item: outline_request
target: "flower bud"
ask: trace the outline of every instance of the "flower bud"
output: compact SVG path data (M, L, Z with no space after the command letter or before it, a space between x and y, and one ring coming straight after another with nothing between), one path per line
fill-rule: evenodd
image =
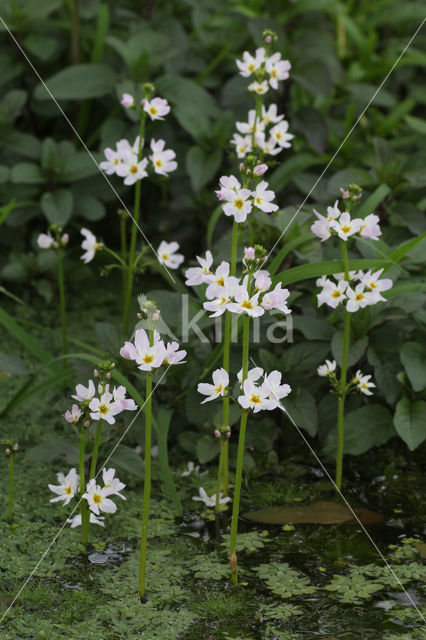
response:
M99 377L99 371L96 369L94 369L94 374L93 374L95 378Z
M13 448L14 451L18 451L19 447L18 443L14 443L12 448Z
M89 420L85 421L84 426L85 428L89 428L91 423L91 422L92 421Z
M231 435L231 431L229 429L226 433L226 437L229 439Z
M6 448L5 453L6 456L10 456L12 452L11 451L9 448Z
M221 436L221 434L219 430L217 428L214 432L215 437L219 439Z
M106 374L106 378L109 380L111 377L111 372L109 372Z
M245 260L253 260L255 257L255 248L253 247L245 247L244 250L244 256Z
M132 95L127 93L123 93L122 95L121 104L124 108L134 108L134 99Z
M61 238L61 242L62 246L66 246L68 244L69 240L69 235L68 233L64 233Z
M254 176L258 177L262 175L268 170L268 166L265 164L258 164L260 165L256 165L253 170L253 176Z
M265 38L265 42L269 44L270 43L272 42L272 36L268 35Z

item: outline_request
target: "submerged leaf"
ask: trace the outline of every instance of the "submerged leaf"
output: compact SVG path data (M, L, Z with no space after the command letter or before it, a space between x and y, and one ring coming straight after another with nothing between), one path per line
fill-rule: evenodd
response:
M293 524L357 524L358 521L348 507L343 505L327 501L319 501L310 505L285 507L273 506L256 511L243 514L245 519L264 524L273 524L282 525L290 523ZM365 509L353 509L357 517L363 524L377 524L383 522L384 518L381 514Z

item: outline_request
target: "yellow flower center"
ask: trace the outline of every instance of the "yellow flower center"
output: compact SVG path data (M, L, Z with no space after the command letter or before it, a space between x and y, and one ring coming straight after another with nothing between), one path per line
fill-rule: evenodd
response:
M282 137L282 134L279 132L276 133L276 138L279 139L283 138Z
M157 167L161 167L162 165L162 161L160 160L156 160L155 164L156 164Z
M261 401L259 396L254 394L252 394L250 400L252 403L259 404Z
M220 305L224 304L227 300L227 298L223 297L222 297L219 304Z
M136 165L132 165L129 170L130 172L130 173L134 174L137 173L138 169Z
M253 310L253 306L251 302L246 300L241 304L242 308Z
M118 165L118 158L115 158L113 163L115 164L113 165Z
M342 295L340 291L338 290L337 290L332 293L332 297L337 298L338 298Z
M100 495L95 493L93 496L93 502L97 504L102 502L101 496Z
M169 255L167 253L163 253L162 256L161 256L164 261L167 261L169 259Z
M376 286L375 282L370 282L368 286L372 289L377 288L377 284Z
M154 360L154 356L146 354L143 359L144 363L146 364L150 364Z
M108 413L109 409L105 404L103 404L99 406L99 412L104 415L106 415Z
M221 392L223 387L222 384L219 384L215 389L216 393L220 394L219 393Z
M224 287L224 278L222 277L217 280L216 281L216 282L219 286Z
M256 197L256 202L259 206L263 201L262 198L258 197Z
M239 199L234 201L234 206L239 209L242 209L244 204L243 200Z
M361 387L362 389L366 389L368 388L366 384L364 382L362 385L361 383Z
M157 109L156 108L152 106L149 110L152 115L155 115L157 113Z
M69 486L65 489L65 493L69 495L70 495L72 491L71 486Z
M355 295L355 300L358 301L362 300L365 296L361 293L359 293Z
M250 64L248 67L248 70L252 72L255 68L255 65L254 64Z
M277 74L276 70L272 70L271 74L273 78L276 78Z
M341 231L346 234L347 232L348 234L351 230L351 227L346 225L342 227L341 226Z

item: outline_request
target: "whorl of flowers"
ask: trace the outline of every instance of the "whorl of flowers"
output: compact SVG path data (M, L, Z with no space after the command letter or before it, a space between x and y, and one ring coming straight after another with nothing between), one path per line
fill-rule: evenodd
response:
M384 269L381 269L373 273L370 270L366 272L362 271L350 271L348 275L350 279L349 282L344 279L344 274L341 273L333 275L334 281L327 276L323 276L316 281L317 286L321 288L321 292L317 296L318 308L324 304L334 309L343 303L349 312L355 312L360 309L387 300L381 294L392 287L392 280L387 278L379 279Z
M371 380L371 374L364 375L361 370L357 370L356 374L349 382L346 387L346 394L356 390L365 395L373 395L373 392L369 390L376 386ZM320 365L317 370L319 376L328 378L331 386L336 393L340 393L341 392L339 380L336 375L336 369L337 365L335 360L332 361L326 360L324 364Z

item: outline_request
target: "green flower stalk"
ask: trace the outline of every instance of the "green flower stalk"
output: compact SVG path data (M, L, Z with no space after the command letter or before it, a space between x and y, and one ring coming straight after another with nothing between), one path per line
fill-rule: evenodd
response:
M2 440L0 444L8 445L5 451L5 455L9 462L9 488L8 511L8 521L11 523L13 520L14 498L14 455L19 449L18 443L14 443L10 440Z
M145 395L146 399L145 410L145 464L144 487L142 511L141 534L139 569L138 591L141 601L145 599L146 579L147 545L148 537L149 512L151 489L151 450L152 428L152 373L148 373L146 377L146 391ZM153 346L153 330L149 332L150 345Z

